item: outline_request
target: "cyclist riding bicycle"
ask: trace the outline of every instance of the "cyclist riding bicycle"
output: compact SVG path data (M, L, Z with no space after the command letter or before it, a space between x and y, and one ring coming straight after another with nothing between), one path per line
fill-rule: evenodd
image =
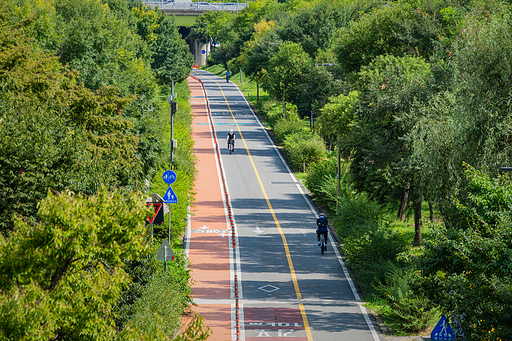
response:
M229 146L231 142L233 146L233 152L234 150L234 146L236 138L235 134L233 130L234 129L230 129L230 130L227 136L227 146L229 150Z
M323 213L320 213L316 223L317 223L317 227L318 227L316 231L317 234L318 244L320 247L320 235L323 234L325 239L325 243L327 243L328 231L328 221L326 217L325 217Z

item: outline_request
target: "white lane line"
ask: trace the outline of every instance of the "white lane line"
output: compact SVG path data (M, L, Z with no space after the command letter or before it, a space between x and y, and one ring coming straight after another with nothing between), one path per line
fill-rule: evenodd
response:
M367 310L362 306L360 297L358 293L346 267L340 255L332 237L329 233L329 240L335 251L338 261L347 280L356 301L358 301L358 306L360 307L362 314L375 341L379 341L380 340L373 325L373 324L369 318ZM266 130L252 109L247 100L243 94L238 87L236 87L244 99L248 107L257 121L284 165L285 166L293 181L297 181L295 176L285 161L277 147L273 142ZM318 213L316 209L312 204L309 199L305 194L301 186L298 184L296 185L305 201L308 205L317 219L318 217Z
M184 242L184 252L188 260L189 256L190 247L191 235L191 222L190 205L187 209L188 215L187 219L187 223L186 234ZM186 264L186 268L188 268L188 264L189 262L187 260Z

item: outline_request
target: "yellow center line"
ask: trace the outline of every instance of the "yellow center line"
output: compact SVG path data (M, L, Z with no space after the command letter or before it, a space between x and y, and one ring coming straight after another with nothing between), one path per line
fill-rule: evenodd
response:
M300 292L297 277L294 268L291 256L286 238L269 199L266 192L258 171L254 162L239 125L231 109L228 101L218 81L212 80L218 85L227 105L241 138L249 157L251 163L258 181L264 197L266 201L279 233L280 233L285 250L285 252L293 282L297 298L298 299L303 299ZM309 341L313 340L307 317L305 309L302 303L299 303L299 306L308 340Z

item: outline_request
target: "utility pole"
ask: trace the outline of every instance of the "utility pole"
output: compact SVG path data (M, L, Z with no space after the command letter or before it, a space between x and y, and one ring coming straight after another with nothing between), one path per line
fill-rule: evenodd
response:
M174 116L177 110L177 102L174 100L177 98L177 94L174 93L174 81L172 81L171 84L171 94L168 98L171 105L171 128L170 147L171 169L174 169L174 150L177 146L177 144L173 137Z
M286 117L286 108L285 93L285 87L283 87L283 119L287 118Z
M336 207L338 208L339 203L340 189L340 172L341 168L340 163L341 159L340 154L340 137L338 134L337 141L337 190Z

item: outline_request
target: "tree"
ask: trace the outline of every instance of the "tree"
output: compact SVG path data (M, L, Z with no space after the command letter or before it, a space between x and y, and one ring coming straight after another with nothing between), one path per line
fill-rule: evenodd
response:
M392 6L374 10L359 17L357 21L353 21L346 29L342 27L334 41L338 62L344 68L347 73L357 73L363 65L367 65L375 58L380 55L387 54L396 56L413 55L420 56L427 59L433 52L433 44L441 33L441 17L438 12L441 8L436 8L439 4L421 7L414 1L393 2Z
M465 164L467 183L465 190L466 196L461 200L455 199L451 213L446 219L447 225L434 229L434 236L425 243L424 252L417 260L424 278L423 291L431 300L440 305L444 313L449 317L450 323L457 337L466 340L504 340L512 338L512 328L510 324L512 303L512 271L510 264L512 245L512 231L510 222L512 217L512 183L508 176L494 178Z
M512 125L510 118L511 110L508 104L511 84L512 37L510 33L510 8L506 6L495 6L492 14L476 12L467 16L461 27L461 31L451 50L450 70L453 75L452 86L435 97L431 104L423 108L420 120L414 125L409 138L412 144L416 161L421 167L421 174L428 195L439 203L442 215L447 215L452 208L451 196L460 194L466 183L463 170L463 162L467 162L478 169L494 174L498 171L499 167L510 163L512 152L509 136Z
M50 339L71 339L84 338L100 340L114 339L117 333L113 318L113 308L123 289L131 280L122 267L125 260L136 259L144 253L144 219L148 212L142 194L134 192L125 198L118 191L108 192L104 187L94 196L88 197L67 192L61 194L52 192L40 203L38 212L39 222L32 224L19 215L15 220L15 231L6 239L0 236L0 285L1 289L0 310L0 332L3 338L35 340Z
M325 49L339 28L345 27L352 21L356 20L359 16L368 11L375 6L373 3L365 1L328 1L324 0L313 3L302 3L301 7L287 13L288 15L284 17L276 28L276 33L281 40L294 42L300 44L303 48L305 52L309 54L311 58L315 58L319 50Z
M263 86L271 95L282 99L283 103L287 100L296 103L299 101L297 94L297 90L305 81L305 77L312 67L312 61L299 44L289 42L285 42L279 46L279 50L270 60ZM285 107L282 109L285 111Z
M358 98L358 91L352 91L346 96L342 94L337 96L330 97L328 102L321 110L321 114L317 121L317 125L320 133L323 137L331 141L337 141L339 146L343 146L346 156L351 152L346 147L346 146L352 132L352 127L354 123L355 113L355 108Z
M177 82L181 82L187 78L190 73L194 60L185 41L181 39L176 26L172 17L162 13L159 22L159 27L155 31L157 38L155 43L152 67L158 78L163 82L169 84L173 81Z
M421 239L421 210L416 209L421 206L422 197L421 186L417 181L415 165L410 158L411 152L411 146L404 141L405 136L417 119L416 108L423 103L427 103L432 94L431 87L433 80L430 66L420 58L410 57L379 56L368 67L363 67L359 75L360 79L359 88L360 92L359 101L354 121L353 134L349 145L353 150L353 160L350 167L354 183L357 189L368 193L380 203L396 203L403 197L402 193L407 189L412 195L415 206L415 244L420 245Z

